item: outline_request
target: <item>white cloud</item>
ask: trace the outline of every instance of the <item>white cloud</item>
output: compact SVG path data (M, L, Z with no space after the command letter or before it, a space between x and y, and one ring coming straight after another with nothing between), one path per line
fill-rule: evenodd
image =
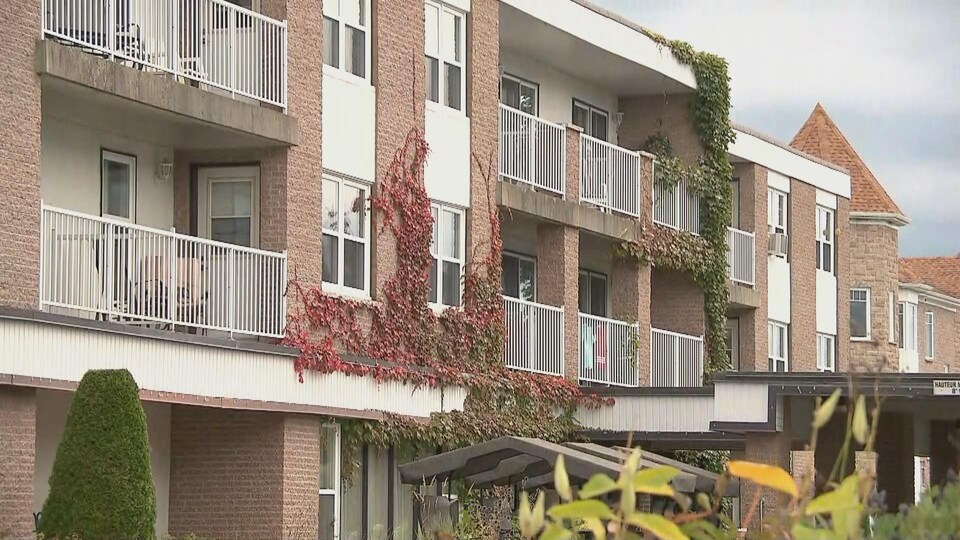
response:
M952 225L951 236L956 236L956 231L960 231L960 174L960 160L943 158L912 162L899 161L878 163L876 168L872 169L878 177L884 179L884 186L908 217L912 218L914 222L931 222Z

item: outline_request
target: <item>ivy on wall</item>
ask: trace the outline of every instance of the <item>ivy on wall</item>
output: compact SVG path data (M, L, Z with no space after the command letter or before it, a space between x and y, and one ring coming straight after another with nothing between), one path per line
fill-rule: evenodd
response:
M726 151L735 138L729 122L730 100L730 81L725 60L719 56L694 50L688 43L668 39L647 30L648 37L671 51L679 62L690 66L695 74L698 90L692 109L693 120L704 151L697 165L689 164L674 156L668 138L662 134L651 136L646 143L646 149L657 156L654 183L673 189L683 182L692 195L699 197L701 230L698 236L659 226L645 227L637 241L623 242L618 251L621 256L631 257L657 266L687 272L702 289L704 293L707 358L705 365L706 374L726 369L729 363L723 344L729 293L727 286L727 249L726 232L731 216L731 179L734 173Z

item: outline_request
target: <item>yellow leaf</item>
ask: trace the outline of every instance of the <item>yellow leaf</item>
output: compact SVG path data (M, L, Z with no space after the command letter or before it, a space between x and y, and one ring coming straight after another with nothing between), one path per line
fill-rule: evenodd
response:
M573 533L558 524L550 523L541 535L539 540L569 540L573 535Z
M521 535L525 538L529 539L534 537L539 530L534 530L532 523L532 512L529 503L529 499L526 492L522 492L518 500L519 510L518 524L520 529Z
M563 519L584 519L588 518L605 519L611 519L615 517L614 512L604 503L598 500L592 499L584 499L554 506L547 512L550 517L556 520Z
M866 409L865 396L862 395L858 397L853 418L852 433L855 439L861 444L866 444L869 431L869 426Z
M833 414L839 401L841 393L841 389L836 389L827 400L820 405L815 412L812 424L815 429L819 429L826 425L829 421Z
M560 454L556 460L554 472L554 486L558 494L563 501L568 501L572 500L572 493L568 475L565 469L564 457Z
M662 466L642 470L634 475L634 486L644 485L648 486L667 485L679 474L679 470L675 468L667 466Z
M606 540L606 528L604 524L601 520L594 518L583 518L583 528L592 533L594 540Z
M619 482L622 487L626 488L628 484L632 479L638 468L641 456L641 452L639 448L635 448L627 459L621 471Z
M532 513L531 524L535 531L539 531L543 527L545 511L545 493L541 490L539 493Z
M618 485L609 477L603 474L594 474L579 490L579 496L582 498L593 498L619 489Z
M674 497L675 493L673 489L668 485L647 486L639 485L634 487L634 492L667 497Z
M636 513L627 517L627 522L631 525L636 526L654 535L661 540L689 540L676 524L659 515L646 513Z
M791 531L794 540L835 540L836 538L832 530L824 529L814 529L796 522L792 528Z
M804 510L806 515L811 516L819 514L835 513L860 508L860 503L857 496L857 488L858 476L852 475L842 481L841 485L836 489L822 494L810 501L806 506Z
M794 498L798 497L798 492L797 487L792 477L780 467L772 466L744 461L730 461L728 464L728 469L731 475L789 494Z

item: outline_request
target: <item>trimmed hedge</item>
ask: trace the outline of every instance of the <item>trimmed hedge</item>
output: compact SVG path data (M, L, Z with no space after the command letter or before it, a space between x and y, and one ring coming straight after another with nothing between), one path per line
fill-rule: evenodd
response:
M46 538L66 537L74 534L83 539L153 539L156 514L156 499L150 464L150 454L146 417L140 402L137 385L128 370L96 370L85 373L73 398L62 439L58 448L50 481L50 491L42 511L38 529Z

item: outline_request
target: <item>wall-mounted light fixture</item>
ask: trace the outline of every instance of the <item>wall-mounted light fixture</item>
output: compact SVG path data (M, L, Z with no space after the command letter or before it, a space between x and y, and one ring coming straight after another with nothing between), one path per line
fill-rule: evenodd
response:
M173 167L173 163L169 159L165 158L159 163L156 174L156 177L159 182L165 183L169 182L172 175Z

